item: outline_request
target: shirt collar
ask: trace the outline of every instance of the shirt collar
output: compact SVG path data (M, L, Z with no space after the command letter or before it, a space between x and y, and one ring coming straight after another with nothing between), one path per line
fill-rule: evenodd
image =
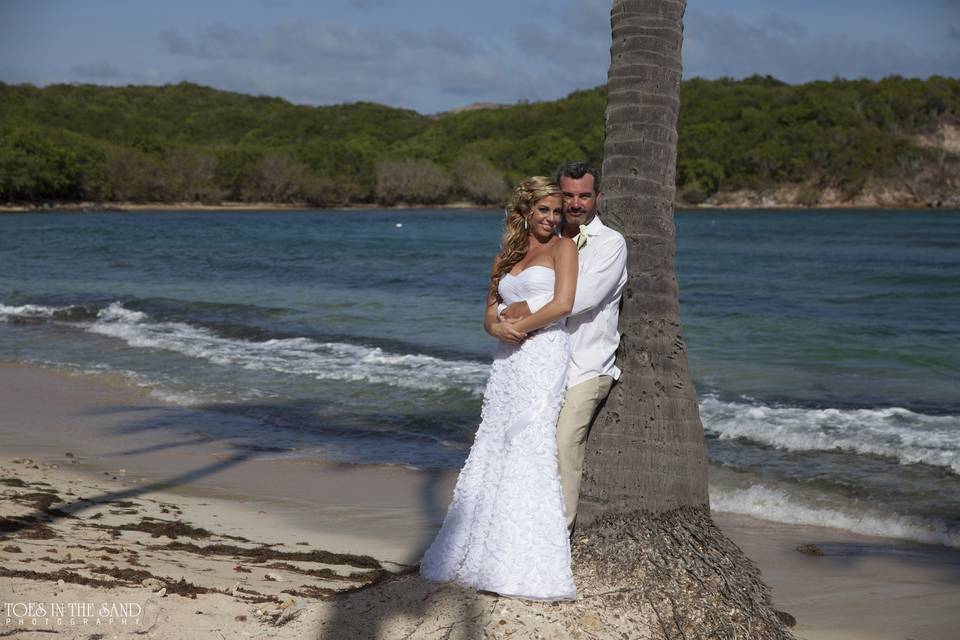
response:
M605 225L602 223L598 214L594 216L593 220L586 226L588 236L596 236L600 234L601 230Z

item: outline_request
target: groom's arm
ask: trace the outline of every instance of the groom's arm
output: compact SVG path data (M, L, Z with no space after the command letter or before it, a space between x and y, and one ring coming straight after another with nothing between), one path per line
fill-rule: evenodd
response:
M618 288L625 282L626 264L626 244L622 236L614 235L606 241L604 245L593 258L588 269L584 270L579 274L573 308L570 315L574 316L592 310L601 304ZM507 306L500 305L499 309L500 317L509 320L518 320L536 312L552 299L551 294L542 294Z

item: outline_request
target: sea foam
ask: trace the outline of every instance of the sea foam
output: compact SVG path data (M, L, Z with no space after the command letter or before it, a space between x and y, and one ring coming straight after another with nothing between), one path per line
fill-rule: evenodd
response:
M710 489L711 508L716 511L742 514L769 521L837 528L865 535L891 537L960 548L960 531L937 519L884 513L852 504L839 505L834 497L818 497L814 495L801 495L799 490L795 492L758 483L746 488L721 488L711 484Z
M0 304L0 322L6 322L11 317L34 318L51 318L61 308L30 304L15 306Z
M705 396L700 403L701 417L705 430L724 439L743 438L777 448L798 451L820 451L839 450L862 454L870 454L892 458L903 464L921 463L945 468L960 475L960 416L932 416L913 412L903 408L887 408L844 410L832 408L814 409L795 407L772 407L764 405L722 401L713 396Z
M479 395L489 373L489 366L483 363L443 359L421 354L395 354L376 347L334 342L320 342L307 338L291 338L251 341L222 337L207 329L180 322L153 321L146 313L125 309L121 303L115 302L98 312L96 321L85 326L89 332L122 340L130 347L165 350L223 365L241 367L252 370L268 370L286 374L308 376L324 380L358 381L429 391L463 390Z

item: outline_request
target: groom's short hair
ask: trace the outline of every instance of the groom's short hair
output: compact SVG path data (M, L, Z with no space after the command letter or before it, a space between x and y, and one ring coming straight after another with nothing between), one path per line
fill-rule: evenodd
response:
M600 193L600 178L599 174L595 168L587 162L580 160L573 161L569 161L561 165L557 170L555 176L555 181L559 186L561 178L566 177L574 179L579 179L588 174L594 177L594 193Z

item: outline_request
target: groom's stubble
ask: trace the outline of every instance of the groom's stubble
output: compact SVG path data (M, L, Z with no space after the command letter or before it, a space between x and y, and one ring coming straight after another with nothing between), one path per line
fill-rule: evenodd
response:
M563 221L561 234L565 237L572 238L578 234L580 225L587 225L592 221L596 214L599 195L594 188L594 177L588 173L580 178L575 178L564 176L560 178L559 184L563 197Z

